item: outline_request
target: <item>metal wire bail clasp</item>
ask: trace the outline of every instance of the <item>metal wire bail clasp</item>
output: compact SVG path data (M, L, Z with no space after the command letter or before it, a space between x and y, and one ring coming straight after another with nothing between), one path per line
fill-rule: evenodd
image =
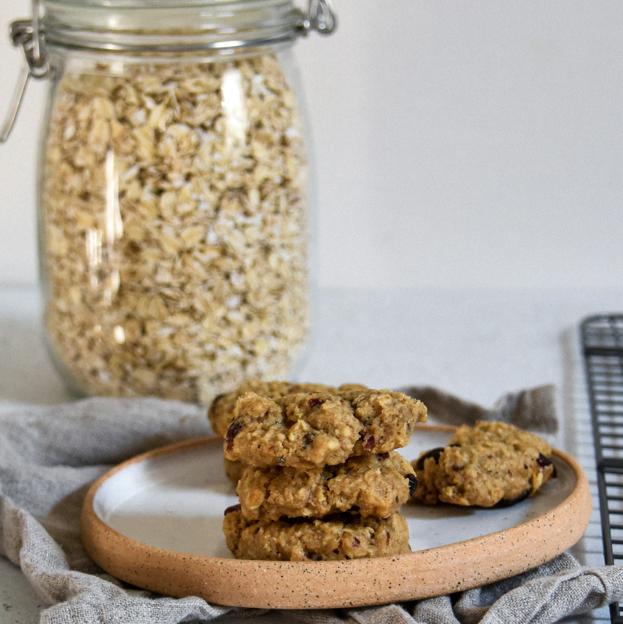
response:
M307 15L303 22L303 29L305 33L314 30L321 34L326 35L332 34L337 29L337 17L335 12L332 7L330 0L309 0L308 10Z
M10 38L14 47L21 47L24 55L24 62L19 74L15 90L2 126L0 130L0 143L6 142L9 137L14 126L17 115L21 106L28 82L31 77L39 79L47 76L49 69L47 57L44 50L43 41L40 25L40 0L32 0L33 16L31 20L26 19L13 21L10 26Z

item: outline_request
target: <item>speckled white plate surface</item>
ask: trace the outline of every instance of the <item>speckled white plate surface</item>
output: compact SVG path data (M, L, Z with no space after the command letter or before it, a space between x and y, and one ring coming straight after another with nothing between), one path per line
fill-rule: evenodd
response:
M538 495L506 509L481 510L407 505L401 510L408 520L412 553L395 557L337 562L274 562L234 560L227 550L221 528L224 509L238 501L224 473L220 440L205 438L160 449L125 462L97 481L88 493L83 512L83 540L89 553L108 572L135 585L175 596L200 595L213 602L247 607L314 608L373 604L419 598L455 591L513 575L542 563L574 544L584 532L590 515L590 497L585 476L572 458L558 452L554 458L559 478L549 482ZM450 434L426 425L401 452L408 459L416 458L421 451L445 444ZM271 584L270 574L280 581Z

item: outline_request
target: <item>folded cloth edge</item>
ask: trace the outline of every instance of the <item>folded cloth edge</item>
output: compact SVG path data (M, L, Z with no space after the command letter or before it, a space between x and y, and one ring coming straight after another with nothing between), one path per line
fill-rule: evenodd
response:
M59 624L100 622L110 624L154 622L155 617L165 624L192 619L209 621L228 613L230 609L209 605L200 598L171 599L124 586L93 566L86 566L80 548L76 507L68 504L96 476L108 468L119 448L144 448L156 440L171 441L204 434L207 428L204 411L181 404L153 399L92 399L52 407L25 406L2 416L0 431L0 551L22 569L35 590L50 606L40 617L47 624ZM551 576L551 568L538 568L529 577L517 577L518 585L509 590L498 584L461 611L457 605L466 604L467 591L457 600L429 599L413 605L393 606L392 618L378 621L413 622L516 622L507 618L508 610L501 598L511 591L519 591L526 582L545 583L543 573ZM548 622L567 614L589 610L608 600L620 599L623 582L622 570L609 567L583 568L569 555L562 555L577 570L566 582L565 596L574 595L575 603L557 596L556 611L550 604L534 611L525 622ZM343 615L359 622L363 612L382 618L387 606L336 614L332 612L296 612L297 621L330 623L343 621ZM441 603L446 606L428 619L421 619L420 614ZM257 616L257 612L235 611L240 615ZM87 438L98 443L87 443L88 453L82 452Z

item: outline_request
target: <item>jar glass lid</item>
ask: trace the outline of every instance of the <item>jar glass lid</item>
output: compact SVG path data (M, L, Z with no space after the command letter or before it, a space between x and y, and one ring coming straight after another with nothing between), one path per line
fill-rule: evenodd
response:
M177 3L173 0L47 0L43 5L42 27L47 44L69 47L116 50L134 50L138 49L172 51L213 48L227 49L292 40L304 29L305 15L291 0L187 0Z

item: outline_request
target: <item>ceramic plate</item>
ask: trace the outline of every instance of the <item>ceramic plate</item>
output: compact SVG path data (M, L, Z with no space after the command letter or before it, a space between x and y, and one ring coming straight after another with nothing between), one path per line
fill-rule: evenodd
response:
M575 461L557 450L554 458L558 475L535 496L509 508L484 510L408 505L401 510L408 520L413 553L391 557L333 562L283 562L234 560L227 550L221 528L223 509L238 502L222 467L222 445L217 438L202 438L164 447L124 462L95 482L87 494L82 515L82 537L87 551L103 569L123 580L143 588L174 596L198 595L213 603L258 608L328 608L368 605L416 599L458 591L517 574L545 562L579 541L588 524L591 508L587 479ZM450 430L425 424L401 454L412 460L422 451L445 444Z

